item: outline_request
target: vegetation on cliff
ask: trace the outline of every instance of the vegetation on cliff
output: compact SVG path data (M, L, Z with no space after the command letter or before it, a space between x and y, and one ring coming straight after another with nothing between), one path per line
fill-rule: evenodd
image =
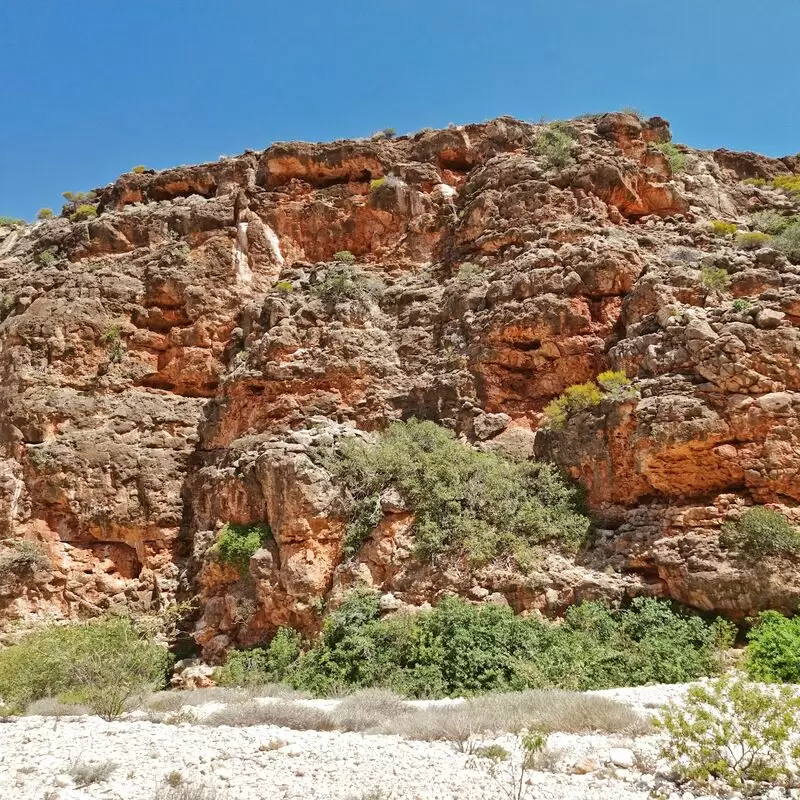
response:
M336 458L330 460L329 468L346 492L350 519L345 546L348 553L355 553L382 518L381 494L394 488L415 516L414 531L417 551L421 557L430 558L445 551L466 553L472 563L486 563L501 555L513 555L524 562L531 547L554 541L573 551L583 543L589 528L589 520L582 512L580 490L566 483L555 468L546 464L512 460L490 452L480 452L457 440L454 433L432 422L414 420L392 423L373 446L355 438L345 441Z

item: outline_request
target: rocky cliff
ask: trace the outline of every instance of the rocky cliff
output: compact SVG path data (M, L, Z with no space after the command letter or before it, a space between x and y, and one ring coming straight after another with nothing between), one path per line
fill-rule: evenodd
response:
M741 619L760 608L793 609L800 598L800 569L785 556L743 561L719 546L720 527L750 504L770 504L800 524L800 266L765 240L726 234L718 219L750 231L752 213L766 209L789 215L800 208L797 196L773 185L774 179L800 172L800 158L663 147L671 138L666 121L618 113L576 119L558 130L572 140L569 157L555 163L540 146L544 127L508 118L400 137L313 144L282 144L204 165L125 175L96 193L93 211L0 230L0 530L6 566L0 585L1 626L97 614L108 608L157 609L177 598L198 597L194 636L208 657L261 639L280 624L315 630L323 607L356 582L379 587L386 609L432 602L449 591L555 615L580 598L655 594ZM413 513L399 497L384 498L384 518L355 557L343 557L341 496L321 458L344 436L368 436L391 420L413 416L435 420L481 448L553 461L586 486L595 527L591 543L576 558L552 549L532 572L508 564L422 563L413 556ZM591 380L605 369L625 370L636 391L573 415L564 426L542 429L542 409L569 386ZM268 525L273 536L252 558L246 576L215 558L210 548L225 522ZM333 255L343 250L356 257L347 274ZM356 276L364 291L335 291ZM702 271L725 275L713 287Z

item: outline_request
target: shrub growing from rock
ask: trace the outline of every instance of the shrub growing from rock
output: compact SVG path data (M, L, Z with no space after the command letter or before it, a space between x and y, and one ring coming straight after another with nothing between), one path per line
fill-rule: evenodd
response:
M171 658L166 648L157 643L127 618L111 618L77 625L50 626L23 637L19 643L0 651L0 697L7 708L18 713L35 701L47 697L57 697L66 702L84 705L106 719L113 719L141 700L144 695L163 685Z
M724 292L730 285L731 280L729 274L725 269L707 265L700 268L700 284L707 294L711 292Z
M50 219L54 217L54 212L49 208L43 208L38 211L36 215L38 220L43 220Z
M734 223L730 223L722 220L711 220L711 227L714 234L720 236L728 236L736 233L737 227Z
M651 146L667 158L672 174L678 174L684 171L686 164L686 156L673 142L664 142L651 145Z
M773 246L784 253L793 263L800 263L800 219L789 225L774 237L773 242Z
M737 234L735 242L737 247L746 250L754 250L763 247L772 240L769 234L758 231L752 232L741 232Z
M292 629L280 628L267 647L231 651L224 666L217 670L214 676L216 681L223 686L254 686L281 682L287 680L300 656L301 644L299 635Z
M554 467L546 464L510 460L494 453L480 452L456 440L454 433L432 422L414 420L392 423L374 445L355 438L344 441L328 466L334 478L344 490L350 513L345 549L351 553L356 551L382 517L380 494L394 488L415 514L414 533L417 552L425 559L443 551L464 552L475 563L485 563L501 555L513 554L518 547L554 542L574 551L583 543L590 523L581 512L580 490L567 484Z
M333 256L333 261L338 262L344 264L354 264L356 259L354 255L348 250L335 252Z
M328 268L322 280L312 287L312 294L321 300L331 310L341 303L349 301L363 305L371 298L379 295L383 285L379 280L369 278L358 269L341 260Z
M744 554L756 557L762 557L773 554L794 554L800 551L800 531L780 512L761 506L754 506L743 513L737 520L726 522L723 526L720 541L724 548L739 550Z
M271 534L269 527L264 524L240 525L227 522L219 532L214 548L215 553L223 563L236 567L241 574L246 573L252 557L263 545Z
M562 169L572 163L573 159L572 152L575 142L575 137L568 125L561 122L554 122L538 133L534 142L534 151L547 168Z

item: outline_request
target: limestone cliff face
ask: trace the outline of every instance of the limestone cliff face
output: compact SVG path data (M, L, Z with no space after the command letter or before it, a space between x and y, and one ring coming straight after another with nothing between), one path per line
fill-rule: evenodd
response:
M666 157L651 144L670 140L666 121L613 114L574 120L574 163L550 169L532 146L540 127L507 118L406 137L323 144L282 144L212 164L127 176L98 191L98 217L74 223L63 217L0 233L0 540L34 540L48 553L49 567L6 577L0 589L0 624L95 614L119 604L142 610L197 594L196 640L211 658L233 644L250 644L283 623L314 630L323 607L356 581L379 587L387 609L432 602L448 591L555 614L577 599L651 593L740 617L764 607L794 608L800 596L797 565L777 559L747 565L730 560L717 543L721 522L749 503L773 503L800 524L800 292L800 267L769 246L747 251L712 233L708 220L722 218L746 228L752 211L798 205L783 192L742 182L800 171L797 159L685 150L686 170L673 175ZM411 556L413 516L399 498L386 498L384 519L355 559L341 556L343 522L339 494L322 464L338 438L380 430L390 420L415 415L445 424L476 445L555 461L586 485L599 530L591 546L575 560L550 552L532 575L498 565L475 571L462 563L422 565ZM543 405L564 390L609 368L623 369L638 382L639 398L605 403L570 420L563 430L540 431ZM225 522L268 522L275 540L255 555L245 578L208 554L220 527ZM331 274L333 254L347 249L379 289L357 300L330 303L315 290ZM703 264L726 269L732 280L725 296L703 290L698 272ZM753 304L744 311L730 300L745 297Z

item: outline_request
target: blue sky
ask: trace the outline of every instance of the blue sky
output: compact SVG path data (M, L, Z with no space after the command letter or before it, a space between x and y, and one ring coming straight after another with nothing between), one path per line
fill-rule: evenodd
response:
M627 0L401 0L292 0L24 0L16 3L0 0L0 193L0 214L31 218L42 205L59 209L63 190L84 190L110 182L137 163L157 168L203 161L288 139L320 140L365 135L388 126L402 132L511 114L526 119L559 118L629 106L670 119L675 139L697 147L750 149L777 156L800 151L800 61L797 57L800 2L793 0L718 0L674 0L668 4Z

